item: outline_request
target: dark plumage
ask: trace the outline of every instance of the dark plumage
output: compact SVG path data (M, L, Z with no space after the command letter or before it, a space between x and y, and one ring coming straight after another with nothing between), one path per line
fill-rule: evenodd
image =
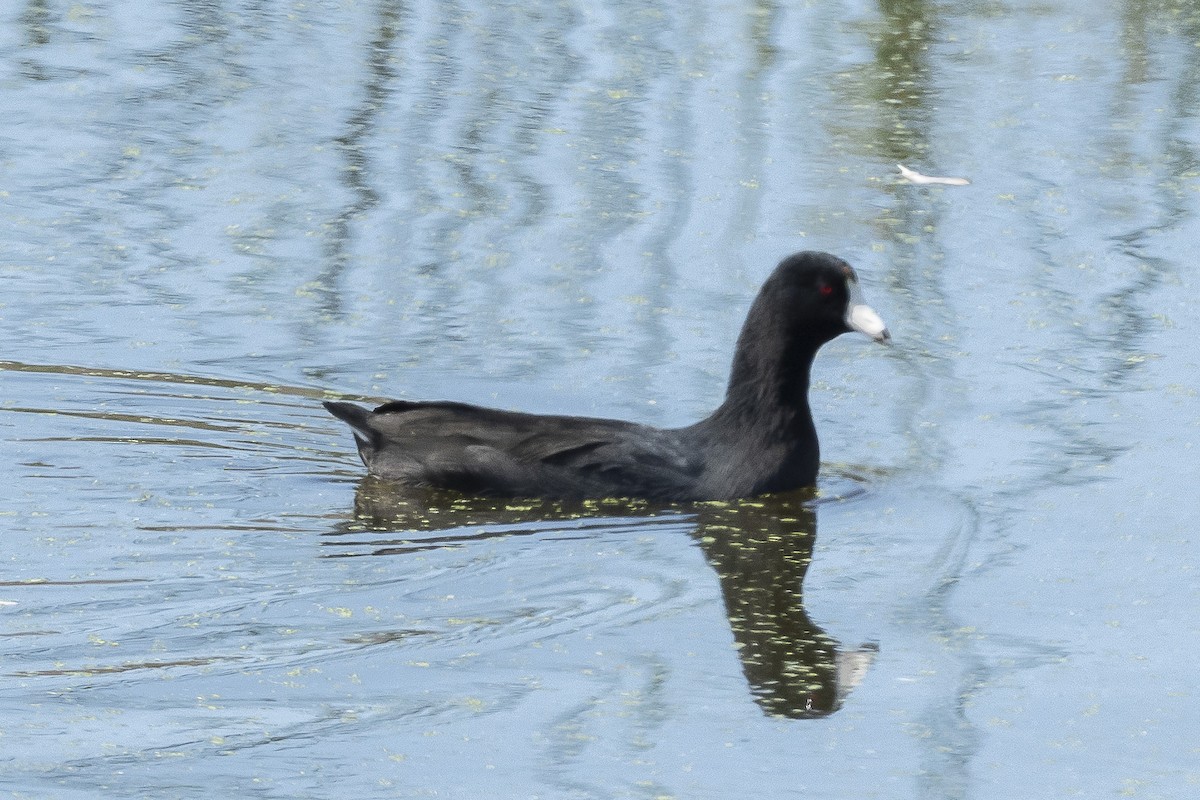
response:
M610 419L523 414L452 402L391 401L371 411L347 402L325 402L326 409L352 427L362 459L371 473L407 485L451 489L474 494L560 498L637 497L665 500L732 499L814 485L819 469L819 446L808 402L809 370L819 347L842 333L858 330L883 343L890 334L876 313L862 302L855 273L845 261L823 252L800 252L783 260L764 284L751 307L738 339L725 400L708 418L685 428L663 429Z

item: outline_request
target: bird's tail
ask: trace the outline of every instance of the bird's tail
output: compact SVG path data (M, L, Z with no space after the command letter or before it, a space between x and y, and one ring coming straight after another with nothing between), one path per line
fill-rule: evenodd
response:
M353 403L338 401L324 401L323 405L330 413L350 426L361 447L367 447L373 450L378 448L381 436L379 432L370 426L370 420L373 412Z

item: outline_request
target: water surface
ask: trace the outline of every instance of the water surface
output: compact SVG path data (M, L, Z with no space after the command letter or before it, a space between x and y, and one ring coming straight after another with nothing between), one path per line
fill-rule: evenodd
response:
M880 4L674 3L76 3L24 0L0 12L0 420L1 787L15 797L151 797L828 798L1191 797L1200 781L1194 666L1200 648L1196 539L1197 348L1195 242L1200 241L1200 13L1193 2ZM562 505L396 496L363 477L347 431L320 408L320 398L443 398L528 410L687 425L720 402L733 341L754 292L782 255L810 247L849 258L896 338L890 349L847 336L826 347L814 368L813 404L826 464L819 492L722 506ZM895 164L972 180L968 187L916 186L900 181Z

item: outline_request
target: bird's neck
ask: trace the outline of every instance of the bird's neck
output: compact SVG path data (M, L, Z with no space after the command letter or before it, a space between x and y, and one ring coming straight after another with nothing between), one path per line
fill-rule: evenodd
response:
M808 398L811 366L819 345L803 345L797 337L786 340L754 337L752 331L744 331L736 350L724 402L715 414L725 417L726 423L755 428L768 436L795 436L809 433L815 438Z

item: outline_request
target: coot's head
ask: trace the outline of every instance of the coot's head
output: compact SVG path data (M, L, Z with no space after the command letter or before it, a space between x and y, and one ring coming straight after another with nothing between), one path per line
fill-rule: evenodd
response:
M804 251L789 256L781 262L762 288L759 299L768 299L775 312L784 315L795 335L818 346L843 333L854 331L860 332L881 343L890 342L890 335L883 321L873 309L864 303L855 270L842 259L827 253L812 251Z

